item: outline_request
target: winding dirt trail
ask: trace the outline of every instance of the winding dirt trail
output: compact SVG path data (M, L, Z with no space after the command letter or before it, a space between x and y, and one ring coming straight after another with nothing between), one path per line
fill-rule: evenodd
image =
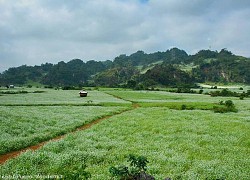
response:
M123 111L116 113L112 115L105 116L101 118L95 120L76 129L70 132L60 136L58 136L47 141L42 142L36 145L31 146L23 149L12 152L7 153L3 155L0 155L0 165L5 163L8 160L16 157L28 150L32 150L34 151L40 148L47 143L53 141L57 141L65 137L66 135L75 133L79 131L88 129L92 127L94 125L99 123L104 120L108 119L116 115L122 114L122 113L133 110L141 106L138 105L140 104L132 104L132 109L127 109Z

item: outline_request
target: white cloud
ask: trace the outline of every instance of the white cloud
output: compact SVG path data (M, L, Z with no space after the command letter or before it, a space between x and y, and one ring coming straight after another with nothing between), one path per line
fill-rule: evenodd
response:
M246 0L241 0L237 1L231 0L192 0L188 1L176 0L108 0L37 0L0 0L0 67L0 71L12 66L18 66L23 64L32 65L48 62L56 63L62 60L67 61L74 58L80 58L84 60L94 59L99 60L112 59L122 53L130 54L138 50L143 50L147 52L164 51L170 47L175 46L185 50L189 53L194 53L201 49L208 49L210 46L215 49L227 48L235 53L238 53L245 56L250 56L250 52L248 51L250 39L248 32L250 32L250 24L248 20L250 16L250 1Z

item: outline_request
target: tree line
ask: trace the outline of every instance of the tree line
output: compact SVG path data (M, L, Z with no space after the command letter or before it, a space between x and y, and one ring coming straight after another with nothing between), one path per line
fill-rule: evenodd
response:
M157 52L148 54L142 51L138 51L128 56L124 54L117 56L114 60L98 61L92 60L84 62L80 59L74 59L67 62L61 61L56 64L46 63L39 66L30 66L24 65L17 67L10 68L2 73L0 75L0 85L5 86L10 84L21 85L26 85L30 83L38 83L44 85L55 87L72 86L95 86L118 87L125 87L143 89L156 86L173 87L190 87L194 86L196 82L244 83L250 84L250 59L245 57L235 55L226 49L220 51L202 50L193 55L189 55L183 50L177 48L173 48L164 52ZM183 68L183 66L190 66L189 70Z

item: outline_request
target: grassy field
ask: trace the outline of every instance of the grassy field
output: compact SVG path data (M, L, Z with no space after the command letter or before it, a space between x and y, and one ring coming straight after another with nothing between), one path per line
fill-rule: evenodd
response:
M209 95L197 94L177 93L173 93L162 91L128 91L117 90L115 91L106 91L107 93L112 95L116 97L119 97L125 100L140 104L140 106L145 107L167 107L171 109L180 109L184 105L189 109L191 109L212 110L214 106L219 106L219 102L228 100L232 100L241 104L241 103L246 104L245 102L249 102L247 101L240 101L239 98L235 97L212 97ZM250 106L245 105L247 106L241 107L239 104L239 108L249 108Z
M0 97L0 105L54 105L81 105L88 104L86 105L93 104L111 103L115 103L122 104L120 103L129 104L129 102L127 102L121 99L115 98L114 97L100 91L90 91L88 92L88 96L85 98L81 98L78 93L80 92L77 90L59 90L49 89L29 88L24 89L25 92L26 91L30 93L16 94L5 94ZM20 91L24 91L20 88L16 89L13 90L17 92ZM33 93L37 91L45 91L41 93Z
M14 107L4 106L0 108L1 117L0 115L0 133L0 154L23 148L28 146L37 144L38 143L69 132L94 120L105 116L120 112L127 108L122 106L118 107L110 107L88 106L16 106Z
M125 156L129 154L142 155L148 157L148 173L160 180L168 177L175 179L250 179L250 98L241 99L232 97L211 97L207 95L193 94L178 94L159 91L147 91L111 90L105 89L105 91L93 91L88 99L77 98L77 91L59 91L51 90L46 93L41 93L36 102L29 99L33 93L0 96L1 125L1 132L6 132L0 137L1 143L1 148L3 148L2 142L7 140L14 141L19 137L23 138L30 137L30 142L34 142L31 137L41 136L47 132L69 132L77 126L88 122L99 117L128 109L130 110L113 116L97 124L89 129L71 134L56 142L50 142L37 151L28 151L0 166L0 176L17 175L23 176L50 175L61 175L65 177L70 173L78 172L78 167L83 164L87 165L86 171L90 172L93 180L110 179L109 167L127 163ZM222 100L224 101L229 99L233 100L239 113L227 113L221 114L199 108L192 110L178 110L169 108L169 104L174 105L188 104L196 107L212 105ZM91 99L101 106L94 106L86 102ZM137 108L131 109L131 103L138 104ZM55 102L63 106L48 105ZM41 103L48 106L36 106ZM12 107L10 104L21 105ZM68 102L72 106L65 106ZM56 92L56 96L52 96Z

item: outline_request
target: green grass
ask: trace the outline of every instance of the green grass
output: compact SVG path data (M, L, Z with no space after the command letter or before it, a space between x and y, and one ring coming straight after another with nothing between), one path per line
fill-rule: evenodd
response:
M185 109L190 110L198 109L203 110L213 110L214 105L215 106L218 106L225 107L218 104L213 103L195 102L167 102L161 103L147 102L138 103L143 107L167 107L171 109L184 110L183 107L184 105L185 107Z
M0 108L0 123L0 145L0 154L23 148L28 146L37 144L39 142L50 139L54 137L71 131L98 118L120 112L123 110L128 109L128 107L107 107L85 106L22 106L10 107L4 106Z
M115 98L112 96L107 94L100 91L89 91L87 97L81 98L79 95L79 91L77 90L62 90L44 89L26 88L22 90L24 90L29 92L33 92L38 90L42 90L46 92L41 93L37 93L17 94L4 94L4 95L0 97L0 105L4 105L29 104L35 104L33 105L39 104L37 105L44 104L49 105L54 104L58 105L63 104L87 104L90 102L93 104L99 104L104 102L117 103L121 103L130 104L130 102L127 102L123 100Z
M219 102L222 101L231 100L236 103L236 108L240 110L241 109L249 109L250 107L250 98L246 98L246 99L242 101L237 97L212 97L209 95L199 94L177 93L173 93L162 91L132 91L128 90L124 91L120 90L121 91L104 91L118 98L120 98L124 100L133 102L138 103L142 106L145 107L168 107L172 109L181 109L181 105L186 105L188 109L194 109L209 110L213 109L213 106L218 106Z
M157 179L163 179L167 177L174 179L250 179L250 98L241 99L234 97L213 97L201 94L181 94L158 91L136 91L117 89L102 89L102 91L90 91L88 98L78 98L78 91L46 90L46 93L35 93L8 95L0 96L0 123L0 149L10 149L16 146L23 147L37 142L44 138L50 138L55 135L71 131L81 124L85 124L99 117L129 109L129 111L114 116L86 130L67 135L66 137L56 142L50 142L35 152L29 151L11 160L0 166L0 177L6 175L64 175L75 172L75 168L82 164L87 164L87 169L92 175L92 180L110 179L109 167L121 164L127 164L125 156L129 154L133 154L146 156L149 161L148 166L148 173L152 175ZM218 114L209 110L213 105L225 100L232 100L239 112L233 113ZM195 110L178 110L182 105ZM131 109L132 102L141 105L135 109Z
M234 179L250 179L250 139L250 125L246 115L250 115L246 111L240 114L231 113L227 114L216 114L209 111L196 110L192 111L186 111L170 110L167 108L140 108L121 114L104 121L88 130L69 135L65 138L57 142L50 142L41 149L36 152L26 152L16 159L11 160L1 167L1 174L19 174L23 175L50 174L55 174L59 175L64 173L62 168L71 162L73 157L75 166L85 163L89 166L86 170L92 174L92 179L109 179L110 175L108 171L108 167L120 164L126 164L126 160L124 156L131 153L146 156L150 162L148 165L148 172L158 179L163 179L167 177L174 179Z
M171 93L158 91L105 91L108 93L114 96L119 97L126 100L136 102L164 102L174 100L181 100L186 99L182 97L177 95L172 95Z

